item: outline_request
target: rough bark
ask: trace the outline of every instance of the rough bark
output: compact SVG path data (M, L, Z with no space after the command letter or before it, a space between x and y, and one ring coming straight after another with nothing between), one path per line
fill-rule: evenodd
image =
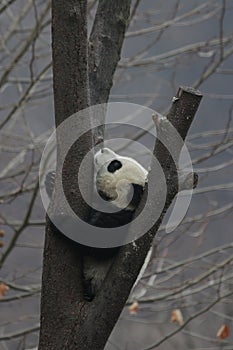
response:
M108 100L113 81L113 77L119 60L120 60L121 50L124 38L125 31L128 25L128 21L129 17L131 0L100 0L98 6L93 26L89 40L89 71L90 97L91 105L106 103ZM94 135L94 142L97 143L99 139L103 139L104 130L104 126L102 127L98 127ZM104 108L103 112L95 117L104 125Z
M123 41L126 28L127 28L130 9L131 0L100 0L98 6L93 26L89 40L89 76L90 86L91 104L93 105L107 102L109 97L110 90L113 83L113 78L117 64L120 58Z

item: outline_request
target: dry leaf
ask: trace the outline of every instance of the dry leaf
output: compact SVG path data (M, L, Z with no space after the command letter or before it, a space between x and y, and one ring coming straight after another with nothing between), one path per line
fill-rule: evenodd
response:
M2 241L0 241L0 247L1 249L4 245L4 242Z
M137 301L135 301L129 308L130 315L131 314L135 314L133 315L137 314L137 313L139 309L139 305Z
M228 326L224 324L224 325L221 326L217 333L217 337L218 337L220 341L224 339L229 337L230 335L230 330L229 326Z
M172 311L171 318L171 322L177 322L181 327L184 323L183 318L183 316L181 312L180 309L175 309Z
M9 289L9 288L6 284L2 283L0 283L0 301L2 299Z
M4 237L5 235L5 231L4 230L0 230L0 237Z

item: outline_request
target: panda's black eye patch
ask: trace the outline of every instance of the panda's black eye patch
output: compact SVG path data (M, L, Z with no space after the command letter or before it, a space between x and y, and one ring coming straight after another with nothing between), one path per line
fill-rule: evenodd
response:
M107 168L108 172L113 173L117 170L118 170L122 167L122 163L121 162L117 160L113 160L108 166Z

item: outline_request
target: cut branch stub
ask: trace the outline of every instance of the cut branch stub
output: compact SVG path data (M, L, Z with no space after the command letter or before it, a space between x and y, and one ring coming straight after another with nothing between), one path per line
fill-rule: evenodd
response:
M169 122L171 123L184 141L187 134L195 115L202 98L202 94L199 91L189 87L179 87L179 88L175 97L173 97L171 107L166 117ZM157 139L154 150L154 154L162 166L165 167L171 162L171 156L168 151L161 142ZM175 140L176 152L179 156L181 149L178 149L183 146L181 142L179 147L177 144L177 140ZM157 132L161 129L157 128ZM172 143L173 139L169 141ZM171 137L171 134L168 135Z

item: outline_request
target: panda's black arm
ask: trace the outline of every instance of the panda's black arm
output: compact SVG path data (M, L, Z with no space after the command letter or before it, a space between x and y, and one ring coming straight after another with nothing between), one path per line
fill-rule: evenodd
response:
M144 187L138 184L134 184L134 183L132 184L133 188L133 193L132 200L130 202L129 206L134 209L137 208L140 202L144 191ZM127 199L130 200L130 199L131 198Z

